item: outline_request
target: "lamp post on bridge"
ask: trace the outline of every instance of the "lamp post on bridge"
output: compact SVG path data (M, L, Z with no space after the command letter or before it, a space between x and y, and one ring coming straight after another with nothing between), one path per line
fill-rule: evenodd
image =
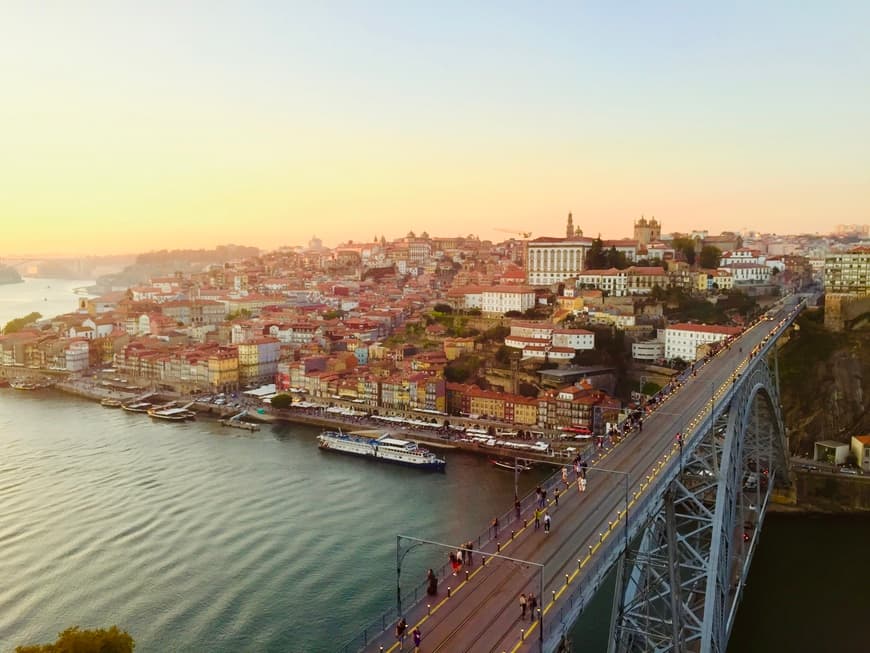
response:
M629 493L630 477L629 473L624 471L604 468L595 466L587 468L587 473L595 471L611 474L621 475L623 479L624 491L625 518L624 539L625 553L627 554L629 538L629 519L628 515L629 505L629 501L628 497Z

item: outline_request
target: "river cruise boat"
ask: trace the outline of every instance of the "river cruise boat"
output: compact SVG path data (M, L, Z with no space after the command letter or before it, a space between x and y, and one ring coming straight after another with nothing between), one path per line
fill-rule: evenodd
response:
M152 409L147 411L149 416L153 418L174 421L182 421L195 419L196 413L185 408L165 408L163 409Z
M375 438L348 434L332 431L325 431L318 436L318 446L323 450L374 458L388 462L424 469L437 470L443 470L447 462L413 442L399 439L386 435Z
M145 413L149 411L153 406L153 404L149 402L137 402L135 403L122 405L123 409L130 412L136 412Z
M122 402L118 399L107 397L100 402L102 406L107 407L113 408L117 408L122 406Z

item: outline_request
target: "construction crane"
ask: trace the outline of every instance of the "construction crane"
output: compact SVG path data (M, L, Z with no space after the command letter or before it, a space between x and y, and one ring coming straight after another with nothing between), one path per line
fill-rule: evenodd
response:
M499 228L493 229L496 231L513 234L518 235L525 239L530 238L532 232L528 232Z

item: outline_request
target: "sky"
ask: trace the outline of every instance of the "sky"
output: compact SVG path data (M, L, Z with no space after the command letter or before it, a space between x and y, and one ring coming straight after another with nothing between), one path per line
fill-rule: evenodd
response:
M474 234L491 239L511 237L506 231L529 231L535 236L563 234L568 211L587 236L630 237L635 218L654 216L670 231L754 229L774 233L828 232L838 224L870 221L870 2L849 2L545 2L229 2L5 1L0 8L0 257L26 253L105 254L235 243L269 248L307 243L314 234L328 244L404 236L409 230L443 236Z

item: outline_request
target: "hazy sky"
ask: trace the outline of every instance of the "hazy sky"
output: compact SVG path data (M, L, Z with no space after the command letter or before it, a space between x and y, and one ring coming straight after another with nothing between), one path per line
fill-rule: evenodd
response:
M305 243L315 233L331 246L341 240L404 235L406 231L508 237L494 228L529 230L536 236L562 234L568 210L587 235L628 236L635 217L655 215L669 230L754 228L783 233L828 231L837 223L870 223L870 2L543 2L201 2L4 1L0 7L0 255L28 252L108 253L232 242L266 247Z

